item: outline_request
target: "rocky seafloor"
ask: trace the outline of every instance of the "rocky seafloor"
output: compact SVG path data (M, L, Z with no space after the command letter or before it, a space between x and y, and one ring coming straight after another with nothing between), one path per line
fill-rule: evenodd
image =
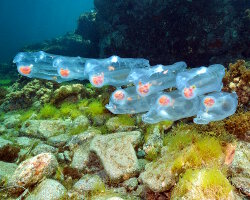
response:
M248 62L240 60L230 65L223 82L225 91L236 91L239 97L239 104L237 112L232 116L222 121L212 122L207 125L197 125L192 123L192 119L184 119L176 122L166 121L153 125L149 125L142 123L140 115L114 115L108 112L104 106L108 101L110 93L115 89L111 87L95 88L88 83L68 83L61 85L49 81L20 79L10 87L3 89L0 107L1 111L0 122L0 199L109 199L245 199L249 198L250 192L250 148L249 143L250 139L249 84L250 71Z
M15 67L9 64L1 64L0 89L0 199L54 200L71 199L117 200L136 199L160 200L169 199L226 199L248 199L250 195L250 114L249 109L250 87L250 55L249 51L250 39L249 27L250 19L249 0L235 1L231 0L191 1L184 0L150 1L95 0L96 11L83 14L79 19L76 31L55 39L38 44L26 46L22 50L29 51L43 50L50 53L72 56L92 57L97 58L116 54L122 57L141 57L149 59L152 64L167 64L179 60L185 60L190 67L217 62L222 63L227 67L227 73L223 80L223 91L236 92L239 98L238 110L234 115L221 121L211 123L207 125L197 125L192 123L192 117L174 122L166 121L153 125L144 124L141 120L141 115L112 115L104 107L108 102L110 94L114 91L114 87L95 88L86 82L73 82L62 84L49 81L20 77L13 79L13 75L16 71Z

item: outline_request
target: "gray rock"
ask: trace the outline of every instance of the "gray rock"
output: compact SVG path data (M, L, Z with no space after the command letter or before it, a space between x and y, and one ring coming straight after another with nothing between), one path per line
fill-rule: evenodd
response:
M138 131L134 131L130 132L121 132L113 134L105 135L100 135L96 136L91 142L90 146L90 150L96 154L100 160L105 170L111 181L116 182L122 181L134 176L138 173L139 169L139 165L137 157L133 146L135 146L140 142L141 138L141 133Z
M40 141L39 139L35 139L26 137L18 137L16 138L16 142L21 148L25 148L30 147L35 144L40 142Z
M0 183L5 181L9 179L11 177L12 177L17 167L17 165L13 163L9 163L0 161Z
M14 143L10 141L2 138L0 136L0 152L1 150L1 149L7 145L10 145Z
M80 126L85 127L87 128L89 125L89 121L87 117L83 115L82 115L78 117L73 121L72 127L75 128Z
M63 154L64 156L64 160L68 162L71 162L72 158L71 160L72 154L70 151L64 151Z
M51 179L46 179L40 183L31 194L25 199L28 200L59 200L66 199L67 190L66 189L62 184L55 180Z
M89 160L90 147L88 146L90 146L90 142L85 142L85 143L79 146L75 149L74 148L74 153L71 165L71 167L75 168L81 171L82 170L86 168L87 168L87 164Z
M148 163L145 168L145 171L141 173L139 178L143 183L144 184L153 191L156 192L163 192L169 189L175 184L174 175L172 171L172 163L166 164L169 159L171 159L172 158L167 155L166 155L154 162Z
M73 189L80 193L89 192L89 191L100 192L104 192L105 190L105 185L102 180L98 175L94 175L86 174L80 180L74 184Z
M122 132L135 130L138 127L134 125L130 126L132 125L126 125L122 124L119 122L119 118L117 117L113 117L109 119L106 123L106 125L109 131L114 132L120 132L120 131Z
M136 189L138 185L138 181L137 178L131 178L123 182L123 186L129 191L135 190Z
M58 151L57 148L54 147L43 143L39 144L31 151L31 153L33 156L43 153L56 153Z
M51 137L65 133L67 129L67 127L69 127L71 123L70 121L54 120L28 120L23 124L21 129L20 131L23 135L33 137L45 139L47 139L50 137Z
M239 190L246 195L248 195L250 198L250 178L240 177L233 177L231 180L232 184Z
M94 128L89 127L87 130L82 133L71 137L71 139L67 142L66 146L69 147L70 150L73 151L81 145L93 138L96 135L98 135L102 133L98 130Z
M51 146L57 147L64 146L71 137L70 135L66 134L62 134L48 138L48 144L53 145Z
M145 159L138 159L140 171L144 171L145 170L145 166L149 163L149 161Z
M3 120L3 125L8 129L14 128L15 127L20 123L20 119L19 119L21 115L20 114L17 114L13 115L8 115L6 116L4 122Z
M25 187L26 188L36 184L37 183L45 177L50 177L56 170L58 166L58 163L54 155L50 153L43 153L36 156L26 160L21 163L15 171L13 175L8 182L8 185L10 188L9 192L13 193L17 193L23 191Z
M239 141L236 148L234 158L231 167L233 177L237 177L238 176L243 177L250 178L250 143Z

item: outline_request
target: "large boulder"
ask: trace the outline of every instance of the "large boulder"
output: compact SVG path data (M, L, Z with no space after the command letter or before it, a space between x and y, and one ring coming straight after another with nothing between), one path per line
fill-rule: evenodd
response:
M136 146L137 146L141 139L141 133L138 131L133 131L131 132L122 132L106 135L97 135L91 142L90 146L90 150L96 154L100 160L111 182L119 182L123 180L129 179L131 177L135 176L139 171L139 165L134 148Z
M54 155L50 153L43 153L36 156L22 162L15 171L12 177L9 179L8 184L11 193L17 193L21 192L26 188L34 185L44 178L46 177L50 177L56 170L58 166L58 163Z

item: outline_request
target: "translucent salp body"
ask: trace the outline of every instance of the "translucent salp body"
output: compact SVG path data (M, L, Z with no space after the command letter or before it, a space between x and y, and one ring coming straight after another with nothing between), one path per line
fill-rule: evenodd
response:
M85 74L87 74L89 78L90 83L94 86L97 87L101 87L105 85L111 85L117 87L119 87L123 85L127 85L129 82L127 78L131 71L131 69L138 68L142 68L149 67L149 61L145 59L123 58L121 58L117 56L111 56L110 58L102 59L93 59L87 60L85 67Z
M192 100L188 100L182 96L179 92L180 91L172 91L174 92L163 93L159 94L157 99L153 104L148 112L142 116L142 120L146 123L151 123L149 124L157 123L161 121L168 120L175 121L184 118L194 116L197 114L199 107L199 101L198 97L193 98Z
M194 123L199 124L207 124L212 121L216 121L221 120L235 113L237 108L238 102L238 98L236 93L216 92L205 95L199 97L200 101L200 105L198 113L196 118L193 119Z
M133 82L135 86L136 84L137 93L141 96L145 96L162 91L162 90L176 86L176 77L178 73L183 71L185 70L187 66L185 62L178 62L174 64L166 66L161 65L157 65L150 68L146 70L144 69L133 69L131 73L128 78L130 82Z
M75 80L84 80L88 78L88 77L85 73L84 67L85 69L85 63L87 59L85 58L77 57L73 57L59 56L53 60L53 67L57 68L57 71L60 77L66 81Z
M58 75L57 68L53 66L53 61L57 56L55 55L46 53L42 51L38 51L40 52L22 52L17 54L12 62L16 63L18 72L22 75L31 78L39 78L49 80L53 80L59 82L63 82L64 80Z
M201 67L192 69L182 72L178 73L176 80L177 89L181 92L184 98L191 99L197 96L199 96L207 93L216 91L220 91L223 86L222 81L222 79L225 75L225 67L219 64L215 64L208 67Z
M146 97L140 97L136 92L136 88L133 86L125 89L118 89L112 93L111 97L110 98L109 104L106 105L106 108L111 112L115 114L131 114L145 112L149 110L152 102L156 97L156 94L150 95Z

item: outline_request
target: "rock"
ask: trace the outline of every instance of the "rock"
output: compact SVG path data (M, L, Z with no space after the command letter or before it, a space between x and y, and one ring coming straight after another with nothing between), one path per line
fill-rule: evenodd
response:
M123 132L135 130L137 127L134 125L132 125L124 124L119 121L119 117L113 117L109 119L106 123L106 125L109 131L114 132L121 132L119 131Z
M49 102L54 89L54 87L55 89L57 84L50 81L46 81L40 80L35 79L27 82L27 80L23 79L22 80L22 81L14 83L11 87L10 90L11 92L7 94L4 102L0 107L0 109L2 109L5 111L9 111L28 108L32 106L35 102L40 102L40 104L48 103Z
M201 169L190 169L185 172L179 180L179 181L172 191L171 194L171 199L198 199L207 200L216 199L235 200L235 196L233 190L233 188L228 180L224 174L220 170L213 168L203 168Z
M82 127L86 127L86 129L89 125L89 121L87 117L83 115L82 115L78 117L73 121L72 129L73 128L75 128L81 126Z
M54 155L50 153L43 153L36 156L22 162L15 171L13 175L9 181L8 180L8 185L10 188L10 192L13 193L17 193L21 192L26 188L32 186L37 183L43 178L46 177L50 177L56 170L58 166L58 163Z
M138 173L139 169L139 165L134 148L132 147L138 145L141 139L141 133L138 131L133 131L131 132L121 132L113 134L107 135L100 135L96 136L91 142L90 146L90 150L96 154L100 160L103 166L105 171L109 177L112 182L119 182L123 180L129 179L129 178L134 176Z
M149 161L145 159L138 159L140 171L144 171L145 170L145 166L149 163Z
M104 192L105 190L105 185L102 180L98 175L94 175L86 174L80 180L74 184L73 189L80 193L91 192Z
M238 176L243 177L250 178L250 156L249 158L250 152L250 144L246 142L239 141L237 145L234 157L234 159L231 165L231 170L234 178Z
M80 99L80 93L84 91L84 86L81 84L72 84L68 85L63 85L59 88L56 91L55 89L54 95L52 99L52 103L57 104L59 104L64 101L71 100L76 101Z
M153 149L158 153L159 153L163 145L163 135L160 131L159 126L155 126L153 129L152 134L151 132L147 138L147 141L144 143L143 148L144 152L147 154Z
M40 143L42 144L38 144L31 152L32 155L35 156L42 153L56 153L58 151L57 148L54 147L46 144Z
M156 192L163 192L169 189L175 184L174 175L172 171L172 165L166 164L166 160L171 159L171 157L168 158L166 155L165 157L163 157L154 162L148 163L145 168L145 171L141 173L139 179L141 179L143 183L144 184L153 191Z
M71 165L72 168L75 168L81 171L82 170L86 168L87 168L87 164L89 160L89 155L90 151L89 146L90 146L90 142L85 142L85 143L77 147L74 151L74 153Z
M0 184L5 181L12 177L17 167L17 165L13 163L9 163L0 161Z
M48 138L47 142L49 142L47 143L55 147L59 147L63 146L68 142L66 141L70 140L71 136L67 134L62 134Z
M129 191L135 190L137 188L138 184L137 178L131 178L123 182L123 186Z
M73 151L81 145L93 138L96 135L101 134L101 133L98 129L92 128L88 128L88 130L84 131L84 132L74 136L67 142L66 146L69 147L70 150Z
M35 139L26 137L18 137L16 138L16 142L21 148L25 148L30 147L35 144L39 143L40 141L39 139Z
M4 125L0 125L0 134L4 134L6 131L7 130L5 126Z
M46 179L42 181L35 189L26 199L27 200L59 200L66 199L66 195L67 191L65 187L62 184L55 180L51 179Z
M250 178L238 177L234 177L231 179L232 185L233 185L239 190L243 193L249 197L250 197Z
M41 138L42 139L47 139L50 137L51 137L65 133L67 128L68 127L70 122L66 121L58 120L27 120L23 125L20 131L23 135L31 137Z
M5 120L3 122L4 126L8 129L14 128L20 123L20 119L19 119L21 115L20 114L16 114L14 115L9 115L5 116Z

